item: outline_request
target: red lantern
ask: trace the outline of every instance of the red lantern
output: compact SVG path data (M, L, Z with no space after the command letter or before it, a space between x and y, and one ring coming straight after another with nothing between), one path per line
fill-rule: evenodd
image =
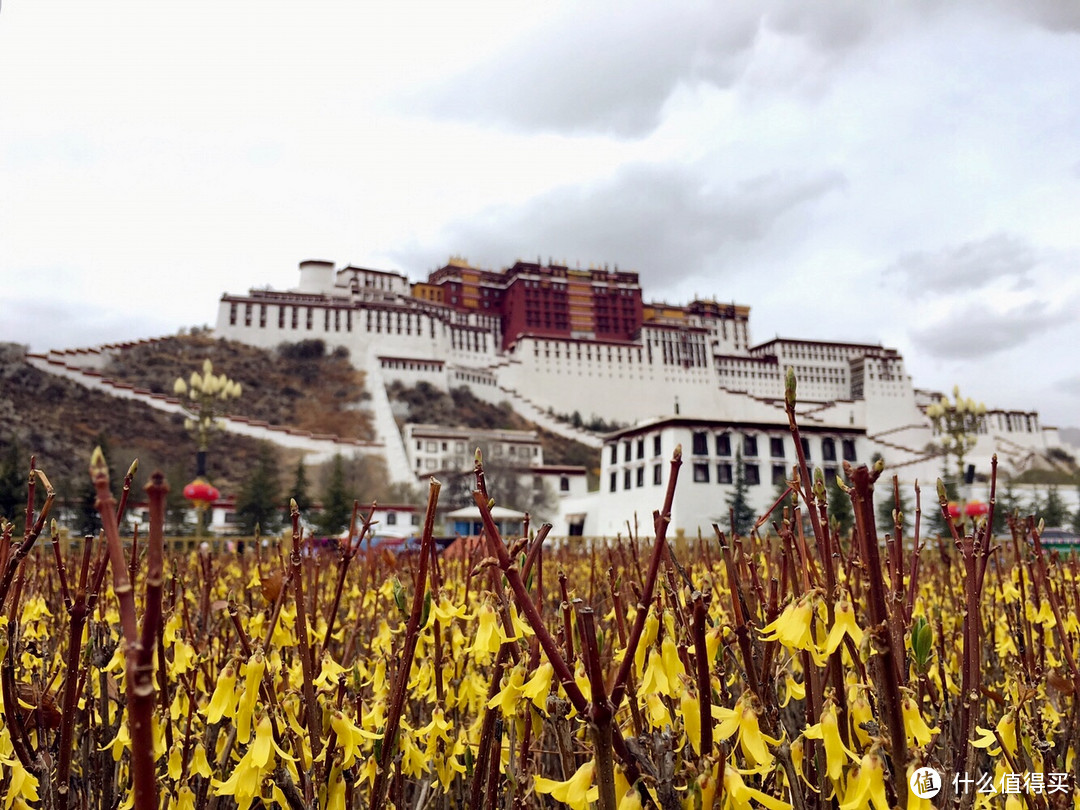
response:
M190 483L184 487L183 493L184 497L190 501L198 508L205 508L218 500L220 493L218 489L213 486L202 477L198 477Z
M957 502L953 501L948 503L948 513L951 518L958 518L960 515L960 507Z
M986 515L988 512L988 506L986 503L978 501L969 501L965 507L965 514L969 517L973 517Z

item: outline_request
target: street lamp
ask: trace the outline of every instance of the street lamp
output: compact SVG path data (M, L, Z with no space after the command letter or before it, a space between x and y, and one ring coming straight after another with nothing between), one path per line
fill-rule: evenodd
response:
M197 516L196 537L202 537L205 511L220 495L219 491L208 482L206 475L206 453L213 433L222 429L223 424L219 416L225 412L225 404L228 400L238 398L242 392L240 384L223 374L214 375L212 361L205 359L201 373L194 371L187 382L182 377L176 379L173 390L176 395L183 398L181 404L187 416L183 426L195 438L197 445L197 463L196 478L184 488L183 494L195 507Z
M976 447L979 433L985 421L986 405L961 397L959 387L953 389L953 401L943 395L938 402L932 403L926 408L926 413L938 438L936 442L944 454L944 474L947 481L949 477L949 457L955 457L957 466L957 486L966 505L963 509L957 504L954 511L950 504L950 515L956 519L962 512L972 521L986 512L977 509L976 503L971 501L971 488L965 474L965 456ZM977 505L985 510L985 503Z

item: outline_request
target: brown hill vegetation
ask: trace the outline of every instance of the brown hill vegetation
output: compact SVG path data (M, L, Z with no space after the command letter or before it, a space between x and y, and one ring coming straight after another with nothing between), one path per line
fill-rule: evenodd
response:
M107 376L158 392L172 394L174 382L179 377L188 378L192 372L200 369L204 359L211 359L216 373L224 373L242 385L243 397L229 404L230 412L237 415L318 433L330 434L345 438L374 439L370 415L360 404L369 397L364 388L364 374L350 365L347 351L340 349L328 353L323 340L308 340L293 344L284 343L274 350L263 349L194 331L116 352L103 372Z
M183 428L183 416L165 413L135 401L113 397L39 370L26 363L22 346L0 343L0 452L7 454L13 446L26 461L35 453L39 467L46 470L58 488L68 487L79 493L88 478L87 468L92 448L103 440L109 448L109 461L115 475L122 475L133 458L140 458L139 487L156 467L168 471L171 477L188 476L182 480L169 482L174 487L183 487L194 473L195 444ZM209 475L223 493L235 492L257 455L258 442L244 437L219 434L209 455Z

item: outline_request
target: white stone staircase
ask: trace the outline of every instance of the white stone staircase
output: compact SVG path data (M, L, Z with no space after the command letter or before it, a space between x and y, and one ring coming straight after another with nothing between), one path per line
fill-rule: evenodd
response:
M554 417L530 400L522 396L514 389L499 384L500 398L506 400L519 415L550 432L568 439L575 441L597 450L602 447L603 441L601 437L593 432L577 428Z
M401 432L394 417L389 398L387 394L377 349L373 344L368 352L365 369L367 389L371 395L371 403L376 434L382 448L391 480L397 482L415 483L416 478L409 464Z

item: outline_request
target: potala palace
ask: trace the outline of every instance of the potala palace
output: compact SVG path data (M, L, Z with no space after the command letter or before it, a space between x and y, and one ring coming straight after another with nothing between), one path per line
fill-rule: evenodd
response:
M393 478L412 481L435 472L444 462L423 455L447 445L403 437L395 426L385 392L387 382L428 382L443 389L466 385L478 396L492 402L508 401L527 419L590 444L600 455L600 491L586 494L580 485L561 488L559 515L552 515L556 534L609 535L624 531L636 511L647 534L650 511L660 506L673 447L682 444L684 462L673 517L674 527L691 533L726 515L735 454L741 452L756 507L767 508L795 460L783 404L783 382L788 367L797 372L800 424L809 461L831 476L845 460L867 463L878 454L901 480L932 482L942 469L926 407L942 395L915 388L898 350L879 345L780 338L755 344L751 338L749 306L699 299L682 306L644 302L637 273L521 262L501 271L483 270L454 258L423 281L411 283L404 274L317 261L301 262L298 287L288 290L253 289L245 294L223 294L216 324L217 335L265 348L315 337L348 350L355 366L366 371L381 442ZM1018 471L1060 442L1055 428L1042 427L1036 411L1006 411L989 408L977 446L967 459L984 476L995 452L1003 468ZM630 426L603 437L573 428L562 418L577 413L587 422L594 416Z

